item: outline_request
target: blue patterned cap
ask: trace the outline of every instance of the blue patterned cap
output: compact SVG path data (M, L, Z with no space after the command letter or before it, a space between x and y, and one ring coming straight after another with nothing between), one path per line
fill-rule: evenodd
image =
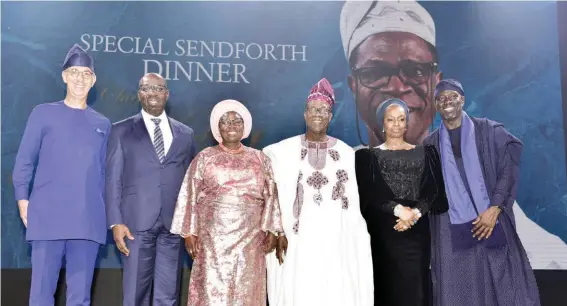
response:
M461 95L464 96L464 91L463 87L459 81L452 79L445 79L443 80L442 80L436 85L434 93L434 97L437 97L442 91L451 90L457 92Z
M70 67L75 66L87 67L94 73L94 63L93 59L89 56L87 52L81 48L78 44L75 44L68 52L62 66L62 70L66 70Z

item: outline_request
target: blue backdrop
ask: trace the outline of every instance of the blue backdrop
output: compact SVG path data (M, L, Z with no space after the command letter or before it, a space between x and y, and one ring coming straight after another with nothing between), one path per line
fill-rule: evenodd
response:
M30 268L30 252L14 198L11 176L15 157L28 115L35 105L63 99L64 95L60 66L68 49L77 42L95 58L97 82L91 98L92 106L114 122L134 114L140 110L136 95L138 80L148 70L157 72L157 61L170 77L169 114L196 130L200 150L213 143L209 133L209 113L216 102L228 98L240 100L250 108L254 118L253 135L248 144L258 148L304 131L303 113L304 101L311 86L323 76L333 81L338 101L329 133L353 146L358 145L353 97L345 81L349 71L342 47L339 29L339 17L343 2L6 2L2 2L2 79L2 268ZM567 209L565 155L557 27L556 2L422 2L435 21L440 65L445 77L455 77L464 84L467 98L466 111L475 116L485 116L502 123L525 143L518 202L525 214L548 234L567 242ZM121 267L114 244L109 244L100 251L99 267L109 268ZM192 67L191 81L178 67ZM216 46L214 57L206 47ZM116 49L122 37L122 50Z

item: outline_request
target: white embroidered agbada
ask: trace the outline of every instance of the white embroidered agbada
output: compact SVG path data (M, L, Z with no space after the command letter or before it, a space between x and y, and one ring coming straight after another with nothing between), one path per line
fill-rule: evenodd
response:
M327 142L315 143L306 141L305 136L301 135L287 139L267 147L263 150L271 159L278 190L283 227L288 241L288 248L284 263L280 265L273 253L267 255L268 287L269 306L373 306L373 273L370 240L365 221L361 215L355 171L355 157L354 150L342 141L329 137Z

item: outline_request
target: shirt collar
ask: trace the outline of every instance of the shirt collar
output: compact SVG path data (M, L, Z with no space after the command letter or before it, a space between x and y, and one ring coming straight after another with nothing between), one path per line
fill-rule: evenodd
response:
M158 118L162 120L161 121L160 123L165 122L167 122L167 118L165 110L157 117L153 116L146 112L142 109L141 111L143 119L146 121L149 121L154 118Z

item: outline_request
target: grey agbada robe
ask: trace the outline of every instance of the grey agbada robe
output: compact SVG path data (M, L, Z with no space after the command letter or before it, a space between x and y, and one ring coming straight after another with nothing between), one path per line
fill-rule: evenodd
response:
M515 200L519 181L518 165L523 146L518 139L505 130L502 124L487 119L471 117L475 128L475 136L480 164L489 196L493 205L499 204L503 209L498 219L502 229L503 245L490 248L488 240L460 249L454 245L455 232L451 233L451 224L448 212L443 214L430 216L430 223L432 252L431 263L433 287L433 304L437 306L453 306L457 305L478 306L520 306L540 305L539 294L535 278L526 253L515 229L515 222L512 206ZM508 195L502 203L493 203L496 199L492 196L496 186L509 186ZM424 144L434 145L441 154L439 140L440 134L438 129L424 140ZM459 167L460 172L465 170Z

